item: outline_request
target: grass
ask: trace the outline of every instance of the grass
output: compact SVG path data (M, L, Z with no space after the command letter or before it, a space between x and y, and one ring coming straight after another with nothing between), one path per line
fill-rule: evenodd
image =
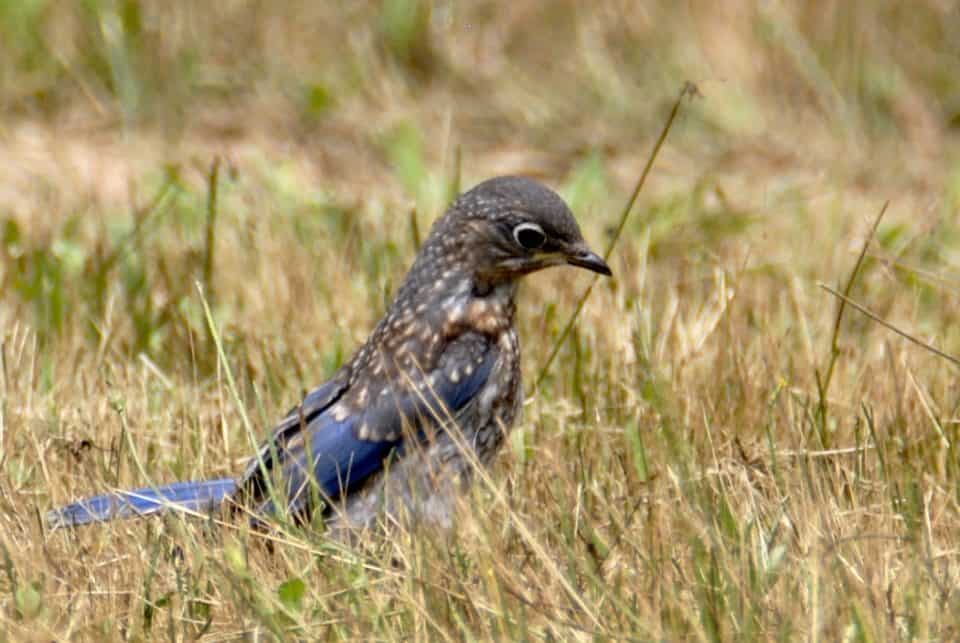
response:
M960 629L958 399L956 365L902 338L848 305L837 326L839 300L818 284L833 288L913 337L960 356L957 306L960 85L955 70L957 15L939 3L724 3L719 9L672 3L437 3L403 0L366 4L93 0L68 6L33 0L0 4L0 334L0 629L6 639L320 639L955 640ZM524 415L486 483L475 485L452 532L403 532L350 549L331 543L319 531L282 528L266 542L241 524L167 518L47 534L39 522L44 510L88 493L178 479L236 475L251 452L245 416L257 436L350 355L382 313L428 228L455 192L491 175L515 172L539 176L565 194L594 248L605 247L673 101L686 80L703 95L684 106L610 258L616 278L598 282L538 387L535 383L591 278L561 269L533 276L520 289L519 316L528 397ZM198 283L209 303L217 337L208 326Z

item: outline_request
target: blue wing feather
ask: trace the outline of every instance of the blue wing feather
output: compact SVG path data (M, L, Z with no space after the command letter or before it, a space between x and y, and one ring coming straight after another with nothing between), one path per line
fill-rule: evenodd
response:
M237 485L233 478L211 480L179 482L163 486L100 495L85 499L46 513L46 523L51 528L69 527L124 518L148 515L171 509L190 511L207 512L217 508L225 498L235 492Z
M315 482L323 498L335 499L355 488L381 467L383 461L398 442L360 440L355 435L356 417L335 423L330 415L326 414L316 418L308 424L307 435L294 438L286 445L287 451L283 473L283 496L290 512L296 514L308 503L311 494L310 483ZM257 509L257 513L264 515L273 515L277 513L273 499L267 498ZM310 476L310 462L306 457L308 447L314 475Z
M340 422L335 421L330 413L324 412L307 422L306 433L290 437L284 447L283 487L289 512L297 515L310 501L310 484L314 482L327 500L335 500L359 487L382 468L385 460L392 450L405 448L402 426L405 421L422 436L425 423L434 426L443 424L473 400L488 380L498 353L488 347L481 360L468 376L451 379L441 370L431 386L422 391L403 390L400 394L378 396L378 403L372 404ZM374 435L396 435L395 439L363 439L357 436L357 427L364 423L373 428ZM272 499L266 499L257 510L266 516L277 512Z

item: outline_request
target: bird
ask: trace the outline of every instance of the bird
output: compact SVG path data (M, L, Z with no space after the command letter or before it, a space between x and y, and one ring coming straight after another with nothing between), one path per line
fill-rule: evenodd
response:
M385 314L360 348L324 383L309 392L270 432L239 477L189 481L101 494L47 512L45 524L54 529L173 511L209 514L224 505L245 512L257 526L286 517L304 525L319 515L330 529L367 528L402 516L449 527L457 493L469 485L476 466L489 467L520 415L523 396L519 340L515 322L517 285L525 275L553 266L570 265L611 277L609 264L588 246L569 207L557 193L531 178L502 175L482 182L458 197L432 227Z

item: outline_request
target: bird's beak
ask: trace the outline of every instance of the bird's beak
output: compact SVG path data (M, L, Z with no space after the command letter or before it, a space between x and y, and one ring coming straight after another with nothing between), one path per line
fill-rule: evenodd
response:
M566 257L566 262L571 265L587 269L600 274L608 276L612 276L612 271L604 260L598 255L588 248L585 247L577 249Z

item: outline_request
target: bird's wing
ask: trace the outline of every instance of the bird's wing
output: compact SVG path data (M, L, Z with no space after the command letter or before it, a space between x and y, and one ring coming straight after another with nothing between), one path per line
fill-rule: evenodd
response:
M287 442L296 437L303 427L308 426L342 396L349 386L350 368L346 366L338 371L331 379L306 394L300 404L289 411L287 415L273 429L269 438L262 443L257 452L249 461L244 472L240 477L239 490L243 493L264 494L267 490L262 472L274 469L276 464L275 458L283 455Z
M313 496L328 501L336 499L356 488L381 468L388 454L412 436L424 436L430 428L441 429L470 403L488 380L499 353L496 345L489 336L474 332L465 332L448 344L430 364L399 372L393 379L366 380L358 376L350 384L343 383L336 394L320 389L313 401L325 401L325 406L317 403L310 408L297 409L281 423L241 482L257 503L257 514L265 515L276 514L276 495L286 503L290 514L297 515L312 504ZM272 494L266 483L265 470L274 482ZM365 395L353 394L358 387L365 387Z

